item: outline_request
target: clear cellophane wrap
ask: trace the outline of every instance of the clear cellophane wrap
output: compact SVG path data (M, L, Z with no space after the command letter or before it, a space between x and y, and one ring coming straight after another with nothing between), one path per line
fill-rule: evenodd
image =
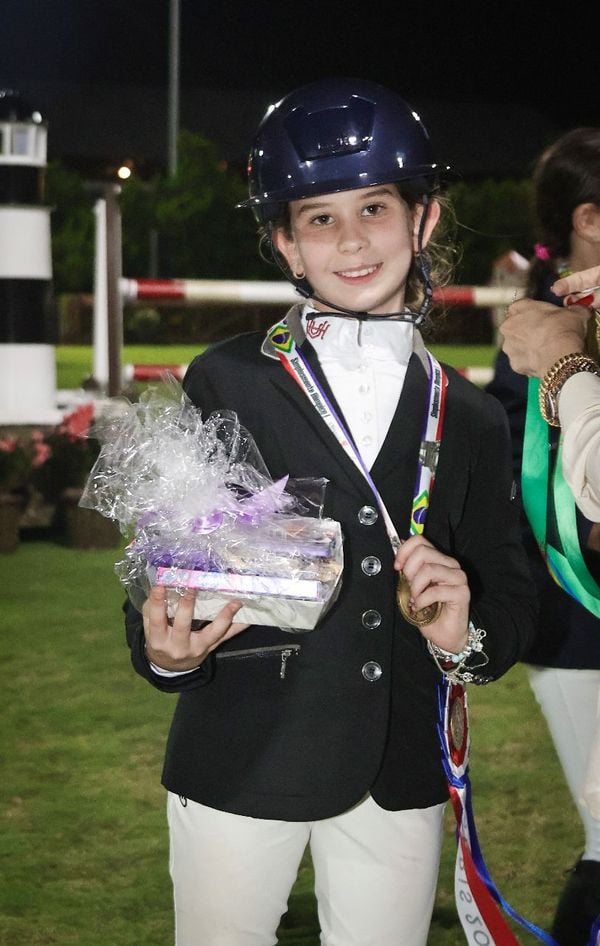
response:
M179 595L192 588L196 596L194 619L211 621L228 600L243 602L235 620L279 626L291 630L311 630L338 595L343 565L342 538L339 523L322 515L326 480L317 478L272 480L254 441L232 411L218 411L204 419L174 379L165 379L164 384L148 388L136 404L119 398L96 425L94 433L102 443L101 453L89 476L80 504L116 521L129 543L115 569L135 606L140 609L154 583L167 586L167 613L174 615Z

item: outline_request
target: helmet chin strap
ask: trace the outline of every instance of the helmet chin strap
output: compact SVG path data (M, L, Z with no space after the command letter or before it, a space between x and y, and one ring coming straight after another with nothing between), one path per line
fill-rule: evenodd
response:
M400 312L380 315L358 310L349 309L329 302L311 291L310 294L306 292L306 297L316 301L327 307L327 311L323 310L316 310L311 317L339 316L352 318L362 321L399 321L417 324L417 314L407 307ZM296 287L301 293L302 290Z
M431 308L433 292L428 262L423 251L423 238L429 207L429 195L423 195L422 201L423 211L419 224L417 239L417 251L415 255L415 264L418 275L424 287L424 297L416 313L408 307L399 312L380 315L372 314L366 311L354 310L332 303L316 294L306 278L296 279L286 270L282 263L280 254L274 244L272 230L269 235L272 256L278 267L286 278L304 298L314 300L327 307L328 311L316 311L316 317L330 315L340 315L364 321L390 320L413 323L417 327L422 323Z

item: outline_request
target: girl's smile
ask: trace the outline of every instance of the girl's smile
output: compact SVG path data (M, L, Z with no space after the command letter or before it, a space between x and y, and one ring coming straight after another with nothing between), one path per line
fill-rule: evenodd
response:
M367 281L381 270L382 263L378 263L378 264L361 268L356 270L339 271L335 274L341 279L346 280L350 283L364 282Z

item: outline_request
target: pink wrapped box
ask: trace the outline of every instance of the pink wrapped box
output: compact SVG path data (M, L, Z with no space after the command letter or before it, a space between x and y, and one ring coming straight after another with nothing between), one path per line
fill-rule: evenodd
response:
M235 617L237 621L252 624L262 624L307 630L312 630L327 607L332 601L340 580L342 569L340 561L339 568L329 569L329 580L323 581L313 578L273 576L217 572L162 566L147 566L147 575L152 585L161 585L168 588L167 605L169 615L173 616L181 590L190 588L197 592L194 613L194 620L213 620L228 600L238 600L242 602L242 607Z

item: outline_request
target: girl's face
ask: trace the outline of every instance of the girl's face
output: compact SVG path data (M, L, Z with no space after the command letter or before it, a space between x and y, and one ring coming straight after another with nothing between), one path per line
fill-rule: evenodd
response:
M412 212L392 183L297 200L290 203L291 234L280 227L274 233L275 244L286 260L293 273L305 274L315 293L332 304L380 315L398 312L403 308L406 281L416 247L418 228L423 208L418 204ZM430 205L423 241L425 247L439 217L440 205L433 201ZM315 302L316 308L325 309L325 305Z

